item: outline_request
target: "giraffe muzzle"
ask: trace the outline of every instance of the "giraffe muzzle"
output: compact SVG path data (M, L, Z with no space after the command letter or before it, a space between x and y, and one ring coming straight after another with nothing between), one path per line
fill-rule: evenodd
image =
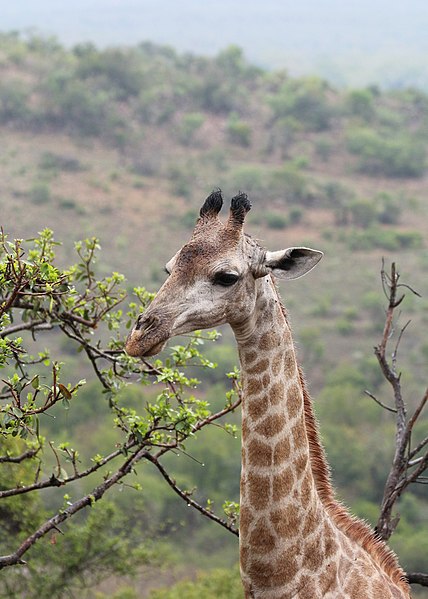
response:
M132 357L146 357L155 355L161 351L167 341L170 337L170 330L165 321L154 314L144 314L138 318L136 324L126 340L125 349L126 353Z

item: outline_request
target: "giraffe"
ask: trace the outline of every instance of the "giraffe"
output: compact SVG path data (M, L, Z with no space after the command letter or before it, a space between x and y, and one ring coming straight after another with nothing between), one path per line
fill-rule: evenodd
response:
M304 377L297 362L287 314L276 289L274 278L295 279L309 272L323 256L322 252L302 247L270 252L243 231L244 218L252 205L243 192L232 198L228 220L224 225L218 217L223 203L221 191L216 189L205 201L191 238L165 266L169 276L146 312L139 317L126 342L126 352L134 357L151 356L159 352L171 336L227 323L231 324L238 346L243 391L242 412L242 460L240 490L240 558L241 576L246 599L402 599L410 597L408 584L395 556L365 523L351 516L335 497Z

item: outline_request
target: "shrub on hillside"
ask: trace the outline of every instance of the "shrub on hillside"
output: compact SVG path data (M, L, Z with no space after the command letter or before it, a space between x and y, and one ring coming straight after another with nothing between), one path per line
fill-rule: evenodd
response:
M183 116L177 131L178 138L180 142L184 145L190 145L194 139L196 133L200 128L204 122L204 115L200 113L188 113Z
M28 99L31 91L20 81L8 81L6 82L0 82L0 123L7 123L11 121L25 122L31 118L31 112L27 104Z
M353 90L348 93L345 98L345 109L350 115L358 117L366 121L368 121L372 119L375 113L373 98L373 92L369 89L361 89L357 90Z
M234 144L244 147L250 146L251 142L251 128L248 123L240 119L236 114L232 113L227 123L226 128L228 136L229 141Z
M270 98L270 105L276 119L287 117L292 117L299 121L306 130L315 131L322 131L329 128L332 112L327 99L327 84L321 80L316 78L305 78L307 79L293 80L286 81L278 92Z
M362 173L373 176L404 177L422 177L426 167L426 153L424 144L402 134L383 134L371 129L355 129L347 132L347 145L350 152L359 157L358 170Z

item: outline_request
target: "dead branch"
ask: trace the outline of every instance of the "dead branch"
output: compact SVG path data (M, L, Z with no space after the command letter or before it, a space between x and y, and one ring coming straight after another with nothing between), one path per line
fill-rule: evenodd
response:
M412 448L412 432L428 400L428 388L412 415L408 417L406 404L403 397L401 378L401 373L397 371L397 358L398 348L409 322L402 328L398 336L398 340L390 356L388 354L388 347L394 332L394 318L396 309L404 299L405 294L398 296L398 288L405 288L418 295L410 286L399 282L400 276L397 271L395 263L392 263L390 273L386 272L383 263L381 273L382 286L388 301L385 323L380 343L375 347L374 351L383 374L392 388L393 394L394 407L392 408L380 402L372 394L366 393L384 408L395 414L396 429L394 454L391 467L385 484L380 513L376 527L376 531L382 539L388 540L398 524L399 516L393 517L393 510L396 502L400 496L411 483L420 481L422 475L428 466L428 453L422 456L417 456L428 443L428 437ZM416 578L419 574L411 574L412 582L416 582ZM423 574L419 580L427 579L428 575Z

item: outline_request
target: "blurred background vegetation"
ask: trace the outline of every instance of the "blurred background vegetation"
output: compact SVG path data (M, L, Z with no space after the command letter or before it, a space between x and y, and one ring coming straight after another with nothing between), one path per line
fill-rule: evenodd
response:
M229 46L210 59L147 42L131 47L98 48L89 42L66 49L56 38L3 32L0 36L0 216L0 223L10 236L27 238L50 226L64 246L58 249L59 261L66 266L73 243L84 236L99 236L102 248L99 272L123 271L129 290L141 284L154 291L163 280L162 266L189 236L202 200L213 187L222 187L226 196L246 190L253 204L246 228L273 250L293 245L307 245L324 250L326 259L310 276L280 289L293 322L299 356L306 372L339 496L359 515L374 523L393 448L393 421L363 393L366 388L388 404L388 391L371 351L382 331L385 299L378 279L382 255L397 261L404 278L424 296L405 298L403 322L411 318L399 355L408 405L414 405L426 384L428 307L427 197L428 95L416 89L382 90L376 86L341 91L317 77L291 77L284 71L266 71L249 63L238 46ZM237 572L237 542L233 536L187 507L146 465L136 475L143 491L115 488L108 500L65 528L66 534L36 545L29 565L32 591L25 587L25 596L170 599L200 597L242 597ZM101 451L115 437L107 405L87 366L68 341L44 332L40 341L63 357L67 374L89 379L70 409L45 424L49 439L77 446L83 460ZM239 440L212 431L207 429L188 450L196 460L171 456L165 462L178 481L220 505L226 498L238 500L240 459ZM426 570L428 505L426 487L420 484L407 493L400 505L401 522L390 542L408 570ZM2 530L0 546L18 531L32 530L58 499L48 490L37 497L12 501ZM214 406L220 406L227 384L224 374L238 362L232 337L226 329L221 341L207 348L207 356L220 365L205 375L201 391ZM5 597L24 596L18 578L7 573L2 591ZM146 391L128 387L122 400L135 407L143 404ZM193 583L183 582L168 590L152 590L210 569ZM22 466L22 481L31 476Z

